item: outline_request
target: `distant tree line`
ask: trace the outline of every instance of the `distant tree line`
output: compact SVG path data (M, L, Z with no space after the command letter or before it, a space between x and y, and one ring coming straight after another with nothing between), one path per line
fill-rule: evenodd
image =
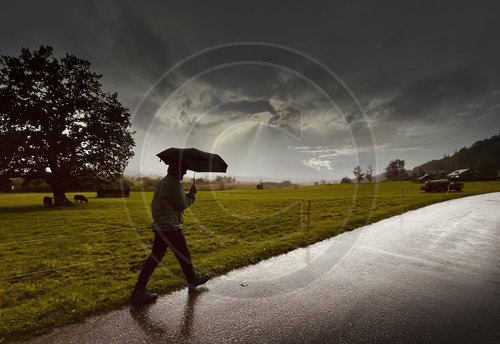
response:
M416 167L411 172L418 177L422 176L426 173L432 172L444 175L458 169L472 169L480 179L494 179L498 177L498 172L500 169L500 133L491 137L476 142L469 147L464 147L459 150L455 150L454 154L450 155L444 155L442 159L432 160Z
M52 192L51 185L44 181L39 179L17 178L8 178L0 178L0 192L14 192L18 193L41 192L48 193ZM95 192L100 184L92 180L81 180L79 181L75 181L66 187L66 192ZM2 174L0 177L4 177Z
M133 177L125 176L124 179L129 185L132 191L153 191L162 178L163 177L147 177L149 176ZM212 185L212 188L219 189L233 188L226 184L232 184L236 183L236 178L228 176L217 176L215 179L211 180L205 177L196 178L196 185L205 185L209 186ZM192 182L192 178L184 178L183 184L187 189Z
M236 182L236 178L235 177L225 176L216 176L216 179L215 177L214 182L220 184L220 183L224 183L228 184L230 183L234 183Z
M292 183L289 179L281 182L266 182L260 181L257 185L257 189L265 189L284 188L288 188L297 187L300 185Z

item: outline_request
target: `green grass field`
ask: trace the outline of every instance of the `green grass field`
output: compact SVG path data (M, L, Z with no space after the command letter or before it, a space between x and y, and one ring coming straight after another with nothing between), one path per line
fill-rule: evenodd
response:
M13 340L39 334L57 326L81 320L90 315L124 306L134 285L142 264L149 253L153 237L150 227L150 204L153 193L133 193L126 199L97 199L94 193L84 193L89 199L89 203L59 209L42 207L42 198L49 194L0 194L0 342ZM425 193L419 190L421 185L409 182L384 182L376 184L343 184L302 187L295 189L200 191L193 206L185 212L185 233L197 272L217 275L261 260L409 210L450 199L483 193L500 191L500 182L466 182L462 193ZM180 288L184 285L182 273L172 253L168 252L163 261L151 278L148 290L159 293L167 293ZM310 230L307 226L307 200L311 200Z

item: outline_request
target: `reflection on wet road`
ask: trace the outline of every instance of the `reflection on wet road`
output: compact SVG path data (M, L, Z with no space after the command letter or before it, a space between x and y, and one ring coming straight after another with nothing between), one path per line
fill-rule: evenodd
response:
M155 315L152 309L153 305L150 305L135 309L133 308L130 309L130 314L137 322L144 332L148 333L148 342L156 342L161 343L170 342L168 343L183 341L189 342L193 325L193 320L195 312L195 306L197 298L203 293L208 291L208 289L202 287L195 291L186 291L187 295L181 321L178 327L171 327L172 323L167 322L161 316L159 317ZM174 331L178 329L177 333Z

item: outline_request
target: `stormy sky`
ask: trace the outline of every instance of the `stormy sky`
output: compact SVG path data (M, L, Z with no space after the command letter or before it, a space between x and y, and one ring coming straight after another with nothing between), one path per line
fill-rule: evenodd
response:
M228 174L235 176L251 176L299 180L339 179L346 175L351 176L353 167L372 165L380 173L391 159L405 159L408 169L500 132L500 47L498 43L500 6L499 1L441 1L437 2L381 1L262 1L240 2L198 1L144 1L3 1L0 16L0 55L18 55L22 47L37 48L41 45L52 45L59 56L69 53L88 59L94 71L103 74L102 82L105 90L118 93L120 101L131 110L136 142L135 155L125 173L165 174L165 167L154 155L169 147L195 147L220 154L229 165Z

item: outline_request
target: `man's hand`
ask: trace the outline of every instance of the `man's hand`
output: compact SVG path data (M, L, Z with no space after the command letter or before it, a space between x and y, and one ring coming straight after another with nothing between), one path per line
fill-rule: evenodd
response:
M194 195L197 193L197 189L195 185L191 185L190 193Z

